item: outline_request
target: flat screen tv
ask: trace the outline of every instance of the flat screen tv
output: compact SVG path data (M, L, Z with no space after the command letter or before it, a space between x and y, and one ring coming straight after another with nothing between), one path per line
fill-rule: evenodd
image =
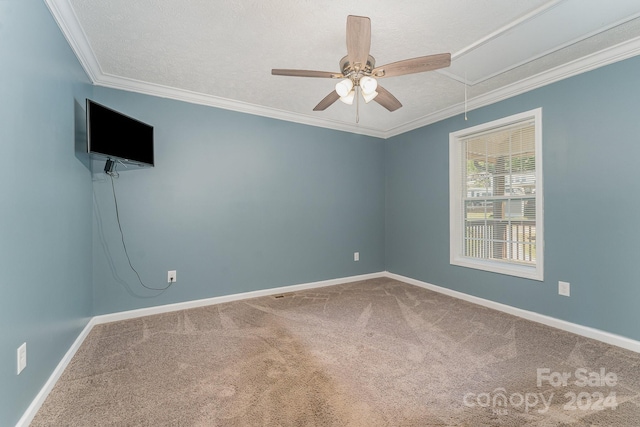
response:
M87 127L87 149L88 153L113 160L117 160L142 166L154 166L154 138L153 127L140 121L99 104L87 98L86 103Z

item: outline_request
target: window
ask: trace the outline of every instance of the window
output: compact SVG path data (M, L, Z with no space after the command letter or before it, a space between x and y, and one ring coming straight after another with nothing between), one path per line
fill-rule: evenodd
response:
M541 108L449 134L450 136L450 264L538 280L543 280L543 212Z

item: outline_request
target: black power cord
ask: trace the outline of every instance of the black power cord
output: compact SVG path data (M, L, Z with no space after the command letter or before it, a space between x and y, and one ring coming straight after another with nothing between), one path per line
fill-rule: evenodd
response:
M111 182L114 199L117 221L125 254L127 258L130 267L135 273L141 285L145 288L151 290L162 291L162 292L166 290L176 282L170 282L166 287L162 288L156 288L145 285L136 269L133 266L129 256L125 242L123 231L121 225L119 214L118 204L116 194L114 182L114 174L117 178L118 174L115 170L111 172L107 172L111 179Z

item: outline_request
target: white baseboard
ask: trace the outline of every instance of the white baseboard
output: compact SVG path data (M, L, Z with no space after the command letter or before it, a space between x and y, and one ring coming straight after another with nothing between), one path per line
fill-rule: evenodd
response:
M582 336L590 338L640 353L640 341L634 340L629 338L604 331L570 322L534 312L522 309L474 296L414 279L385 271L385 277L390 278L450 296L459 299L526 319Z
M327 280L260 290L203 299L139 309L96 316L93 319L95 324L99 324L170 312L235 301L259 297L323 287L375 278L384 277L386 272L374 273Z
M35 398L17 423L15 427L28 427L31 422L60 377L83 342L95 325L157 314L205 306L246 299L323 287L375 278L384 277L386 272L373 273L315 282L280 287L210 298L146 308L96 316L91 319L76 339Z
M28 427L58 380L93 327L94 323L92 318L83 329L69 349L58 364L51 375L35 398L25 412L16 425L16 427Z
M288 286L261 290L159 306L95 316L90 320L69 349L36 397L16 425L16 427L28 427L50 392L91 330L95 325L163 313L259 297L336 285L346 283L382 277L386 277L447 295L459 299L500 311L533 321L640 353L640 342L635 340L600 330L588 327L481 298L407 277L385 271L381 272Z

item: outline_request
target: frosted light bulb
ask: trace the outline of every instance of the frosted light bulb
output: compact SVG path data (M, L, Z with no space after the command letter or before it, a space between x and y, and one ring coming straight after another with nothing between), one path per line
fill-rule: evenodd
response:
M344 79L336 84L335 89L338 95L341 97L347 96L349 94L353 87L353 82L349 79Z
M355 97L355 92L356 91L352 90L345 96L341 96L340 99L342 102L348 105L352 105Z
M362 90L362 95L366 103L368 103L375 98L378 94L377 90L373 92L368 94L363 91Z
M373 78L368 76L365 76L361 78L359 83L362 90L363 94L371 94L376 91L377 87L377 83L376 79Z

